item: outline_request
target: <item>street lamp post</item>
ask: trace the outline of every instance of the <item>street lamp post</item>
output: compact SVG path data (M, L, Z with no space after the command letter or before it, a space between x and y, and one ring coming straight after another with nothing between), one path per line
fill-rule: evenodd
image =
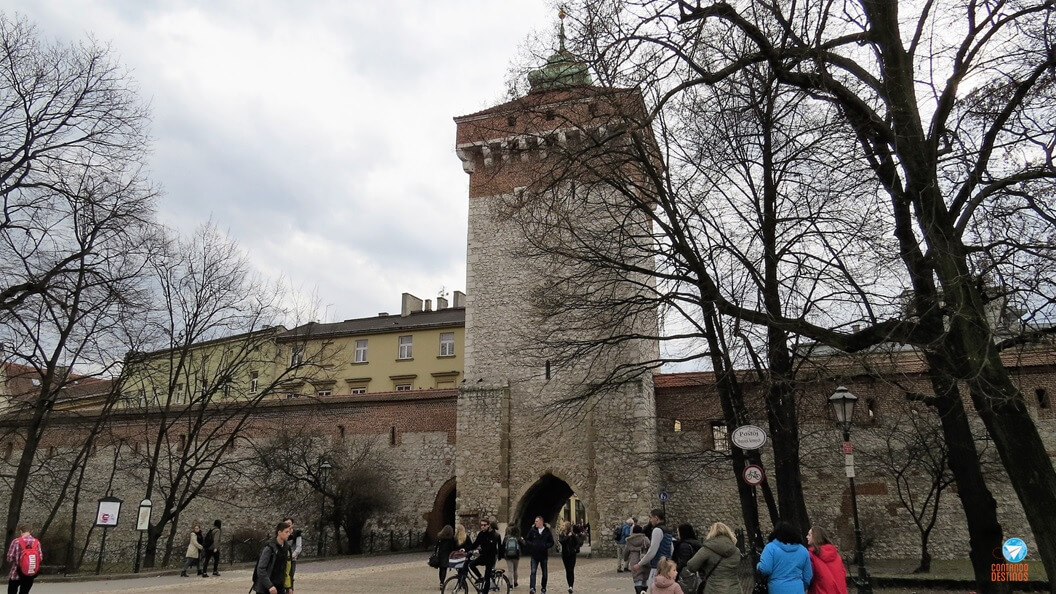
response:
M323 459L318 470L321 487L319 542L317 549L320 557L325 556L326 537L325 534L326 529L325 512L326 488L328 476L332 467L328 460Z
M855 540L855 562L858 567L858 577L854 580L857 587L858 594L872 594L872 588L871 579L865 566L862 534L859 520L855 482L855 472L853 456L853 451L850 440L850 431L853 421L853 411L858 398L845 387L840 386L828 399L837 422L841 425L843 433L843 451L845 455L845 471L849 481L851 494L851 505L854 524Z

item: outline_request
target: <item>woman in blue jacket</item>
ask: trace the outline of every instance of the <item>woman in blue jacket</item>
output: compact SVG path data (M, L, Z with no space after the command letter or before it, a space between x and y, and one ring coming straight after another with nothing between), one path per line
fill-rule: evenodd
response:
M780 521L775 525L772 539L764 548L756 570L769 578L769 594L803 594L809 586L813 575L809 553L803 545L798 533L788 522Z

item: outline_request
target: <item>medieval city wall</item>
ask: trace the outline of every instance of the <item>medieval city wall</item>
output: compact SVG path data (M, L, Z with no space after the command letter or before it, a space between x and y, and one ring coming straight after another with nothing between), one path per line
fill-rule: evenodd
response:
M313 399L273 401L258 407L240 433L236 446L223 455L230 462L211 476L199 496L179 514L172 559L182 559L191 525L200 522L205 530L215 518L224 521L224 558L235 535L265 534L285 515L293 516L303 530L307 554L316 551L320 498L291 482L289 492L265 491L259 482L259 449L285 429L290 435L317 435L334 451L358 456L369 450L369 464L383 470L391 487L391 507L367 523L366 532L377 531L379 538L375 548L406 547L408 542L418 543L427 531L436 532L442 524L443 500L454 477L455 437L455 391L445 390L413 395L377 395L333 398L324 403ZM119 526L108 530L106 559L131 558L139 534L135 529L137 508L145 493L148 416L120 412L89 458L76 512L77 550L82 547L95 518L98 499L108 493L123 500ZM87 439L89 417L57 414L42 442L23 514L23 520L40 527L65 478L68 460ZM74 514L72 486L50 534L55 543L64 539ZM96 529L88 539L88 559L94 561L102 530ZM16 447L4 463L10 467L3 476L11 476L20 450ZM157 520L165 491L159 489L152 495ZM169 434L174 445L182 439L178 425ZM0 483L0 499L6 499L9 482ZM159 550L164 550L168 530L159 542ZM14 439L11 426L5 428L7 439ZM167 471L169 461L163 460L162 473ZM337 466L350 461L339 459L332 462Z
M711 422L723 419L713 384L662 391L657 400L658 443L663 487L671 494L666 508L671 526L688 521L700 533L719 520L733 527L744 527L731 460L714 448ZM896 383L871 378L845 378L840 382L860 398L850 438L854 447L859 516L869 558L917 558L920 553L920 534L908 510L900 503L897 483L892 473L881 470L878 463L892 438L893 423L905 422L902 409L906 391L928 392L929 388L923 377L903 377ZM837 537L837 545L846 556L854 552L854 537L849 482L844 472L841 429L833 422L824 402L835 386L830 380L802 385L799 399L802 483L811 522L830 529ZM998 518L1007 537L1018 537L1034 542L1025 515L980 421L973 422L987 483L997 503ZM934 558L957 559L968 558L968 532L954 483L941 493L938 518L929 539L929 551ZM1036 389L1053 390L1056 377L1047 366L1031 371L1020 369L1013 371L1025 395L1034 395ZM1030 410L1052 455L1056 456L1056 425L1051 408L1041 408L1035 399ZM749 387L753 424L767 428L758 390ZM908 486L918 501L927 494L927 476L908 477ZM761 447L764 470L773 474L772 441ZM770 526L761 487L756 490L763 530ZM871 400L874 408L871 419L866 407ZM965 404L971 415L971 402Z

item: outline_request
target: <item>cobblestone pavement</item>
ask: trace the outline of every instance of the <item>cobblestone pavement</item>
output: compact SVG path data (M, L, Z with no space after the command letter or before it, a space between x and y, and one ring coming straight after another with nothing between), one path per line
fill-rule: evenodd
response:
M348 593L380 594L439 593L437 571L426 565L427 554L417 553L377 557L361 557L314 563L303 563L298 567L297 594ZM246 594L251 581L251 569L225 570L220 577L200 578L181 578L175 575L153 576L122 580L63 582L38 581L33 588L33 594L58 594L78 592L102 592L129 593L136 592L171 593ZM615 573L615 560L580 558L577 563L575 592L580 593L617 593L633 594L629 573ZM561 559L551 559L548 591L553 594L563 594L567 591ZM513 593L528 594L528 560L521 559L519 585ZM499 567L505 568L505 561L499 561Z
M353 594L439 594L437 571L426 565L427 553L415 553L373 557L353 557L317 562L305 562L299 566L296 594L319 594L330 593ZM224 571L220 577L198 578L182 578L177 575L158 575L116 580L92 581L54 581L38 580L33 589L33 594L61 594L86 592L126 594L136 592L164 593L245 594L250 586L251 568ZM576 569L576 594L633 593L628 573L615 573L615 559L597 559L579 558ZM561 559L551 559L548 591L552 594L563 594L567 592ZM512 591L516 594L528 594L528 559L522 559L520 565L519 587ZM877 594L916 594L912 589L888 590L878 589ZM941 590L927 590L927 594L940 594ZM499 567L505 568L505 561L499 561Z

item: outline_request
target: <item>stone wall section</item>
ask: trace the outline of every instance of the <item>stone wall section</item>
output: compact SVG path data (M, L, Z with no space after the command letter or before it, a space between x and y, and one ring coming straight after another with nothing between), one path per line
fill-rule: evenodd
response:
M444 485L454 477L456 393L452 389L411 394L372 395L333 399L325 403L310 399L269 402L259 408L240 434L245 437L226 456L247 461L214 473L204 490L179 516L173 558L182 558L187 533L196 521L205 527L217 518L222 519L227 538L244 529L267 533L283 515L291 515L305 532L305 553L313 555L317 542L318 496L291 493L287 497L262 494L243 473L252 468L253 448L248 440L262 441L284 424L288 429L318 431L334 442L345 438L358 445L369 444L391 477L394 490L392 508L368 524L366 530L384 532L386 546L390 530L400 544L412 533L416 541L427 529L429 515L435 512L437 497ZM109 492L124 501L119 526L109 530L106 550L128 554L139 535L135 530L136 509L145 492L146 469L142 464L146 416L123 412L116 415L112 433L100 440L89 460L77 515L78 547L95 518L97 499ZM43 522L49 502L54 501L66 461L87 437L84 416L57 416L39 449L40 468L35 472L22 518L39 526ZM56 528L74 515L69 503L60 512ZM88 559L94 559L100 531L94 531ZM0 482L0 499L4 500L9 484ZM17 464L17 450L4 464ZM158 506L162 498L157 491L152 499ZM174 431L171 438L176 443L179 433Z

